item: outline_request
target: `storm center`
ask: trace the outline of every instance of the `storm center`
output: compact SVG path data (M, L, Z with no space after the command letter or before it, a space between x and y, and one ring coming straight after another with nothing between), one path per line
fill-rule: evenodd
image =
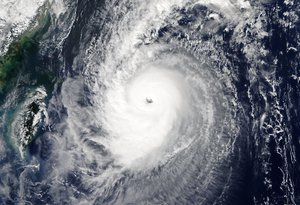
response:
M188 99L185 94L189 92L186 88L183 74L175 70L152 66L144 69L138 73L127 83L110 90L107 95L106 112L106 128L111 134L111 138L109 144L109 148L117 160L122 164L129 165L138 159L140 159L150 154L153 155L158 150L162 148L164 144L170 142L176 133L171 134L175 123L179 123L182 117L188 108Z

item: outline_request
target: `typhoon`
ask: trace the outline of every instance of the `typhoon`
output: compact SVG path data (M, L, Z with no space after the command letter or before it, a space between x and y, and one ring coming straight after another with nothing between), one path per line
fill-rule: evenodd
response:
M299 55L300 43L300 3L295 0L138 0L104 0L68 1L47 0L25 1L4 0L0 6L0 204L20 204L137 205L267 205L300 204L300 145L299 141L300 91Z

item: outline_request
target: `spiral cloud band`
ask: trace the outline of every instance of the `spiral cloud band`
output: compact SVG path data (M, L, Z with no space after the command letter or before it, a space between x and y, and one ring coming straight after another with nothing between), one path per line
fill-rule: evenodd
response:
M92 171L94 177L88 176L83 180L87 185L96 184L103 188L95 189L96 202L100 202L110 196L112 187L123 182L126 189L124 196L114 199L116 204L137 203L141 200L153 203L154 195L161 193L161 199L167 197L168 187L175 187L172 197L187 191L194 184L199 184L197 196L207 198L207 194L218 193L222 191L214 188L213 184L221 184L235 176L226 165L230 163L236 152L235 145L243 140L239 139L240 132L238 119L242 119L243 115L236 100L236 89L232 82L234 76L228 69L231 65L226 60L226 56L212 44L201 39L201 35L207 35L205 28L197 32L187 27L200 27L204 23L213 28L223 27L229 11L246 6L239 1L234 4L221 5L217 2L210 4L184 3L180 1L146 3L141 2L132 3L134 9L124 6L129 2L110 8L117 14L111 16L111 21L106 22L100 41L95 38L87 50L85 60L84 79L71 79L65 82L63 88L63 103L68 109L68 127L71 129L64 134L75 147L83 141L85 145L68 153L70 159L84 156L84 163L71 160L72 164L83 170L95 162L98 167L107 167L100 172L96 169ZM211 13L205 23L201 16L190 24L180 25L176 19L180 18L180 7L185 7L187 14L196 10L199 16L202 12ZM89 89L91 94L87 96L92 106L84 108L73 102L80 101L81 86ZM191 195L184 198L172 199L168 201L178 200L185 204ZM239 167L242 159L237 159L235 166ZM165 184L156 186L162 178ZM215 13L211 9L219 9L222 5L222 9ZM236 12L236 18L242 18ZM223 177L221 171L228 174ZM65 152L62 156L67 157Z
M142 205L197 204L201 205L218 204L282 204L278 200L286 202L293 197L293 180L289 173L295 165L290 165L296 157L292 147L290 130L284 122L293 120L292 112L286 109L296 107L288 83L299 83L299 77L285 73L283 62L287 64L294 54L298 49L277 46L276 34L279 39L287 35L284 31L276 33L280 26L294 26L279 18L298 21L295 13L276 13L280 8L266 6L280 3L292 7L296 1L240 0L134 0L78 1L64 0L62 9L56 1L51 1L49 28L41 42L39 57L44 63L35 65L41 72L42 80L36 80L43 85L28 93L27 99L18 109L12 108L9 101L5 104L6 117L12 126L7 131L14 130L12 143L22 155L22 159L17 158L12 150L16 166L7 166L0 170L0 205L3 197L9 202L6 183L14 190L18 186L17 200L25 204L29 201L37 204L122 205L133 204ZM59 71L57 76L48 79L50 85L42 84L47 68ZM6 153L6 145L0 141L0 153ZM280 88L281 83L287 83L286 90ZM12 173L20 178L12 182ZM23 99L23 88L18 88ZM277 27L273 27L272 21L277 21ZM24 113L15 119L15 113Z

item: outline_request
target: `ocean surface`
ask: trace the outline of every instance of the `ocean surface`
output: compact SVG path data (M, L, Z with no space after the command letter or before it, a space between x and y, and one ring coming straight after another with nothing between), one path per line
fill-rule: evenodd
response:
M225 205L300 205L300 200L300 34L300 2L296 0L151 0L110 0L1 0L0 5L0 204L37 205L41 204L58 205Z

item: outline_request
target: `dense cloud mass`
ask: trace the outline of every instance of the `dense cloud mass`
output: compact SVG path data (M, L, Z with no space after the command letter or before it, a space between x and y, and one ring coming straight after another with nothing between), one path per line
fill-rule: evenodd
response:
M156 204L247 205L300 204L299 163L300 151L299 138L299 62L299 2L290 0L251 1L243 0L190 0L147 1L143 0L105 1L92 0L82 1L23 1L5 0L0 6L0 95L1 99L0 116L0 132L3 136L0 140L0 204Z

